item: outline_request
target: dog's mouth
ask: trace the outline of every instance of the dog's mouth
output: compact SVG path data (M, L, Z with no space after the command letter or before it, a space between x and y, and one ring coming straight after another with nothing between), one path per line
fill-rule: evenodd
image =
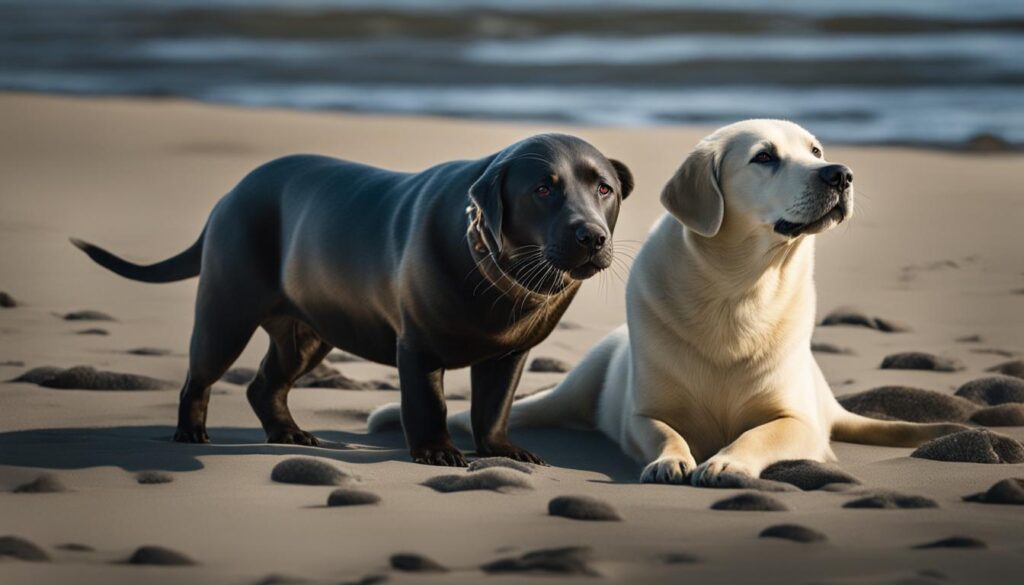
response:
M779 219L774 225L774 231L781 235L793 238L803 235L811 235L820 233L841 223L846 219L847 213L846 207L840 201L827 211L823 215L817 219L809 222L801 223L796 223L783 219Z
M570 278L580 281L588 279L604 269L604 267L600 266L593 261L587 261L581 265L566 271Z

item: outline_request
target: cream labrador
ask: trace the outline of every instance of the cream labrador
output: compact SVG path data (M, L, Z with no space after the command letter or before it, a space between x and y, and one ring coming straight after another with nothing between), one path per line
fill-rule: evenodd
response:
M758 476L769 464L787 459L835 460L829 440L908 447L965 428L955 424L919 424L871 419L845 411L837 402L810 349L816 301L813 279L814 237L853 215L853 175L848 167L828 162L817 139L795 123L772 120L749 120L721 128L700 142L665 187L660 200L669 212L657 222L634 263L627 286L627 323L605 337L557 387L513 403L511 427L548 426L596 427L618 443L627 454L645 464L640 480L646 482L711 486L724 484L732 473ZM468 413L450 417L454 426L469 427ZM386 409L374 414L375 424L385 419Z

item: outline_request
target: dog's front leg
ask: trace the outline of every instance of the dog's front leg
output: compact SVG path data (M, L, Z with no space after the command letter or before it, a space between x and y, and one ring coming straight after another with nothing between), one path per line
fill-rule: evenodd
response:
M700 465L691 476L692 484L698 486L716 486L723 480L723 475L734 474L741 474L758 477L765 467L782 460L803 459L821 460L828 443L806 422L794 417L784 416L746 431L732 443L722 449L715 455Z
M397 362L400 380L402 425L413 461L417 463L444 466L466 466L465 457L451 442L446 423L447 412L443 388L444 369L438 359L427 353L408 347L399 341L397 353Z
M663 421L641 415L633 415L629 425L630 440L639 451L644 461L649 461L642 472L640 480L643 483L657 483L680 484L685 483L687 475L695 469L696 462L685 439L674 429Z
M528 353L524 351L507 354L473 365L471 369L472 400L471 405L471 417L474 439L478 454L485 456L499 456L532 463L543 464L542 460L528 451L512 444L507 437L509 413L513 399Z

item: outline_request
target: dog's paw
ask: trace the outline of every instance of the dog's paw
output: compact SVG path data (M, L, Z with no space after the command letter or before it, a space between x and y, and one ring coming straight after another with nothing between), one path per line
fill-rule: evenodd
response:
M687 459L678 457L662 457L652 462L645 467L641 474L640 483L650 483L673 484L679 485L685 483L687 475L696 467L695 461L691 458Z
M477 454L484 457L503 457L522 462L545 466L547 465L542 459L531 452L527 450L508 443L503 444L480 446L477 450Z
M206 429L201 427L196 427L192 428L178 428L173 437L173 442L184 443L188 443L201 444L210 442Z
M318 446L319 442L313 434L296 428L284 429L268 433L267 438L267 443L276 444L289 444L311 446Z
M726 456L716 455L698 466L690 476L692 485L700 487L717 487L726 482L732 483L729 475L743 475L753 477L758 475L752 467L741 461Z
M463 454L456 448L452 446L447 447L429 448L422 448L414 449L411 453L414 463L437 466L458 467L466 467L468 464Z

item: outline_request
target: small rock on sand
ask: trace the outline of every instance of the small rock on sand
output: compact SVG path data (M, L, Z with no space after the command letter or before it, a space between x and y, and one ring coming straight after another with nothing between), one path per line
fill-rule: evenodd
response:
M72 552L83 552L81 553L95 552L95 548L91 546L85 544L77 543L66 543L54 546L57 549Z
M142 356L162 357L171 355L173 352L169 349L150 347L140 347L128 350L126 353L133 355Z
M963 497L965 501L979 502L993 504L1016 505L1024 505L1024 478L1008 478L1000 481L990 487L987 491Z
M985 377L969 381L960 386L954 394L978 404L995 406L1010 403L1024 403L1024 380L1010 376L1001 375Z
M811 342L811 352L841 355L854 355L855 352L850 348L839 346L835 344L824 342Z
M828 540L827 536L821 532L808 527L796 524L779 524L764 529L759 535L760 538L778 538L802 543L823 542Z
M529 371L533 372L556 373L564 373L571 370L571 365L564 361L556 358L546 357L538 357L533 359L529 367Z
M70 321L116 321L116 319L105 313L93 310L81 310L64 314L62 319Z
M587 547L564 547L560 548L544 549L529 552L517 557L501 559L485 564L480 568L486 573L492 574L515 573L565 575L600 576L588 563L592 551Z
M954 358L939 356L930 353L914 351L910 352L902 352L886 356L881 363L881 369L922 370L941 372L953 372L963 370L964 366L960 361Z
M60 493L68 491L66 486L55 476L51 474L42 474L32 481L18 486L14 489L14 493Z
M533 490L534 486L528 475L511 469L496 467L472 473L444 475L434 477L427 480L422 484L437 491L446 493L479 490L488 490L506 493L529 490Z
M1024 360L1017 359L1001 363L986 370L992 372L997 372L1008 376L1012 376L1018 378L1024 378Z
M98 328L89 328L81 330L74 332L79 335L89 335L106 336L110 334L106 329Z
M991 427L1001 427L1024 426L1024 404L1016 403L1011 403L980 409L971 416L970 421L980 425Z
M369 505L379 503L381 499L377 494L367 491L352 489L341 488L333 491L329 496L327 502L327 506L332 507L341 507L348 506Z
M11 558L24 561L41 562L50 560L49 555L41 548L37 545L25 539L15 536L0 536L0 559Z
M957 422L966 420L977 408L975 404L963 398L917 388L902 386L883 386L855 394L838 397L838 401L844 408L852 412L866 416L883 419L896 419L914 422Z
M305 485L339 485L352 479L351 475L324 461L317 459L302 457L294 457L280 462L272 469L271 478L275 482Z
M1024 462L1024 446L1017 440L982 429L970 429L935 439L923 444L910 455L913 457L941 461L995 464Z
M0 362L0 366L15 367L24 367L25 363L20 360L5 360Z
M754 478L745 474L724 473L719 476L719 481L712 487L724 489L750 489L768 492L776 492L801 491L795 486L787 483L758 478Z
M660 556L659 559L662 563L671 565L682 564L695 564L701 562L701 558L691 553L681 552L675 552L669 553Z
M137 549L126 562L130 564L141 565L180 566L188 566L197 564L194 560L179 552L166 548L158 546L142 546Z
M24 383L39 384L44 381L51 379L64 370L62 368L51 366L40 366L31 369L19 376L9 381Z
M982 336L975 334L971 335L967 335L956 338L955 341L959 343L979 343L983 341Z
M418 572L437 573L448 572L449 569L435 561L425 556L413 553L401 553L390 556L390 561L391 567L399 571L410 572Z
M554 497L548 504L548 514L577 520L596 521L621 521L622 517L611 503L594 497L581 495L569 495Z
M221 381L233 384L242 385L248 385L256 376L256 370L251 368L243 367L236 367L228 370L225 373L221 378Z
M938 504L935 500L922 496L904 494L888 491L878 491L845 503L842 508L855 509L908 509L939 508Z
M472 472L497 467L512 469L524 473L529 474L533 474L533 468L530 464L518 461L505 457L487 457L471 461L468 466L468 471Z
M954 536L946 538L912 547L918 549L947 548L970 549L984 549L988 548L986 543L974 537L960 536Z
M861 484L858 479L835 466L808 460L789 460L775 463L766 468L761 474L760 479L791 484L804 491L816 490L828 484Z
M760 493L744 493L715 502L710 508L714 510L739 511L788 511L789 509L784 503L770 496Z
M173 482L173 478L170 474L159 471L151 471L143 471L136 474L136 479L137 483L145 485L154 484L164 484Z
M861 312L851 308L841 308L833 311L824 317L821 323L822 326L851 325L864 327L888 333L903 332L910 331L909 327L901 323L887 319L876 317L870 317Z
M57 389L102 390L134 391L139 390L158 390L171 388L176 385L171 382L141 375L114 372L97 370L89 366L76 366L59 372L52 376L37 382L40 386Z
M17 301L8 293L0 290L0 308L14 308L18 306Z
M336 371L333 375L318 377L313 377L305 376L296 381L295 387L306 388L328 388L346 390L398 390L397 386L390 382L381 380L358 381L350 378Z

